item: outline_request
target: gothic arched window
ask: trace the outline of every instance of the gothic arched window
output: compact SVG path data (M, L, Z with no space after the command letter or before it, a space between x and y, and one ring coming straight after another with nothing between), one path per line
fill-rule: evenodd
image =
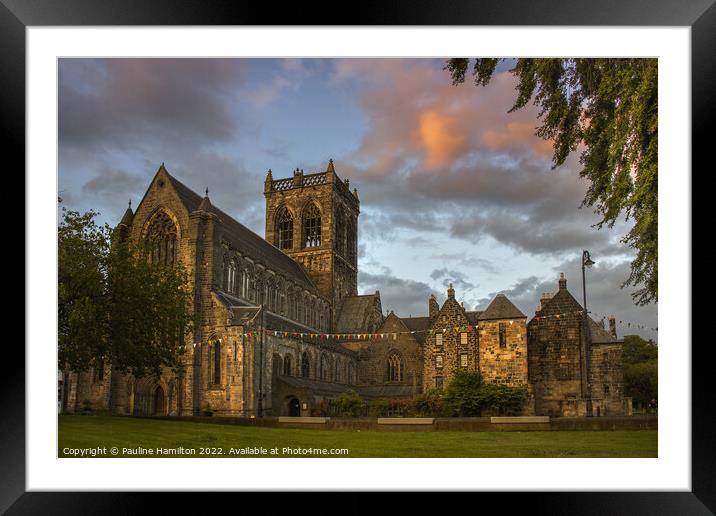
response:
M336 359L334 371L334 380L337 384L341 381L341 371L342 367L340 359Z
M212 371L211 378L214 384L221 384L221 341L219 340L214 341L210 351L210 358Z
M353 363L352 362L348 364L348 377L347 379L349 384L354 384L355 382L355 367Z
M285 206L278 213L276 219L276 244L279 249L292 249L293 237L293 219L289 211Z
M304 235L304 247L317 247L321 245L321 216L319 208L315 204L311 203L305 212L303 221Z
M225 289L227 292L236 293L236 265L233 260L227 258L225 268Z
M150 261L154 264L167 265L175 263L177 259L177 246L178 239L176 226L173 221L166 212L160 211L153 219L147 231L147 236L150 252Z
M357 250L357 241L356 228L354 223L351 219L347 225L347 257L350 263L352 263L356 260Z
M283 365L283 373L284 375L289 376L292 374L292 370L291 355L287 354L284 358Z
M343 210L339 209L336 213L335 220L335 237L336 241L334 247L338 253L344 256L346 255L346 248L345 244L346 236L346 225L345 216Z
M389 356L387 363L388 381L403 381L403 371L402 362L400 356L396 353L394 353Z
M319 376L321 380L328 380L329 370L329 361L328 357L323 353L320 357L320 368L319 372L320 376Z
M308 352L304 351L301 356L301 376L304 377L309 377L310 371L310 364Z

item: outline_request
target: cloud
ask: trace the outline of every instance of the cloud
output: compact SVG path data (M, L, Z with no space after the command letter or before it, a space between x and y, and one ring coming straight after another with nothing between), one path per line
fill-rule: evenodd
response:
M642 307L634 305L630 288L620 288L629 274L630 266L628 262L612 263L608 261L602 261L586 271L587 305L591 317L598 322L610 315L615 315L618 322L617 331L619 337L632 334L640 335L644 338L658 340L658 333L650 329L658 326L656 305ZM583 296L581 280L581 256L575 259L567 260L553 268L552 277L543 277L531 276L518 280L513 286L503 290L492 292L477 302L480 309L484 309L497 293L504 293L529 319L533 316L543 293L552 293L558 290L559 273L564 271L567 282L567 288L579 303L583 305Z
M500 270L494 263L486 259L467 255L463 252L457 253L448 253L434 254L429 256L430 259L437 260L443 262L455 262L465 267L478 267L491 274L499 274Z
M374 273L359 270L359 279L360 291L365 294L380 291L382 306L384 310L393 310L398 316L405 317L410 315L417 316L427 315L428 301L431 294L439 294L426 283L409 279L399 278L393 275L391 269L383 268L382 272Z
M428 111L419 114L419 133L420 145L424 148L426 153L425 168L430 170L448 165L466 150L465 135L455 133L453 127L455 122L454 118L444 116L435 111Z
M471 84L453 86L438 60L351 59L335 61L332 81L355 88L358 103L367 118L367 128L360 143L354 151L337 159L338 174L349 175L358 186L362 204L378 212L361 220L369 232L394 235L405 229L449 235L474 244L488 237L521 253L560 256L582 247L600 248L606 252L624 254L617 241L629 230L627 225L599 231L591 227L601 219L589 209L579 209L589 184L579 176L578 156L574 155L556 170L551 167L552 143L535 136L539 112L531 103L512 113L507 113L514 103L516 78L508 71L498 71L487 87L476 87Z
M114 59L59 59L59 75L58 116L60 148L71 146L109 145L126 148L141 146L148 138L152 141L169 139L182 142L227 141L236 135L237 121L230 107L233 93L243 82L243 61L231 59L164 59L118 58Z
M436 269L431 272L430 277L435 280L442 280L441 283L446 288L452 285L459 291L466 292L475 289L478 285L469 282L466 275L460 271L450 270L446 268Z

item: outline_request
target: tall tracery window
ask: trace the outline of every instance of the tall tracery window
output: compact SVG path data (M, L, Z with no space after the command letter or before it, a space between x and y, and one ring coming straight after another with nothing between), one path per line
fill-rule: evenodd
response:
M292 373L291 355L287 354L284 358L283 365L283 374L289 377Z
M292 249L293 237L293 219L288 209L284 207L278 212L276 219L276 244L279 249Z
M347 256L348 260L352 263L356 260L357 250L357 245L356 228L354 223L352 220L347 223Z
M344 256L346 255L345 249L346 231L346 224L344 212L340 209L336 212L335 221L335 236L336 240L335 244L335 248L338 253Z
M216 339L211 347L210 352L210 357L211 373L210 377L213 384L221 384L221 341Z
M319 208L313 203L305 211L303 227L304 225L304 247L317 247L321 245L321 216Z
M241 269L239 272L239 284L237 292L241 297L246 298L248 290L248 276L245 270Z
M340 360L336 359L334 371L334 382L339 383L341 382L342 372L342 365Z
M309 377L310 371L310 364L308 352L304 351L301 356L301 376L304 377Z
M394 353L389 356L387 363L388 375L388 381L403 381L403 373L402 362L400 356L396 353Z
M225 289L227 292L236 293L236 265L233 260L227 258L225 266Z
M328 380L329 372L329 361L328 357L323 353L320 357L320 368L319 372L321 380Z
M151 263L163 265L167 265L175 263L177 259L177 228L173 221L166 212L160 211L153 219L147 233L147 237L150 248L150 259Z

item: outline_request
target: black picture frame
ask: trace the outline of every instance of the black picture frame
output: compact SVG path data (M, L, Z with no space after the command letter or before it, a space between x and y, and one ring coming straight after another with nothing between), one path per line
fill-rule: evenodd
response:
M25 170L25 29L31 26L152 25L402 25L685 26L691 27L692 101L692 167L705 166L710 146L707 140L707 125L714 116L713 94L716 90L716 7L713 0L628 0L598 2L593 0L545 0L526 2L520 0L454 1L364 1L347 16L338 14L347 11L310 2L251 5L225 1L177 0L142 1L82 0L0 0L0 63L2 91L0 111L4 136L4 163L14 162L16 170ZM510 507L523 504L530 507L530 513L569 514L710 514L716 511L716 459L713 428L708 417L712 403L707 341L701 341L702 346L692 346L692 492L489 493L480 493L479 504L485 508L490 501L508 498ZM49 493L25 492L25 358L23 348L6 346L5 362L13 367L4 367L0 424L0 509L10 514L41 513L140 513L156 501L187 510L194 506L207 509L202 498L179 493L160 495L161 500L149 500L147 493ZM271 495L272 509L297 503L293 497ZM210 504L218 509L221 503L216 499ZM690 337L680 344L686 348ZM361 494L362 504L369 505ZM348 502L347 507L361 505ZM18 211L16 203L10 209Z

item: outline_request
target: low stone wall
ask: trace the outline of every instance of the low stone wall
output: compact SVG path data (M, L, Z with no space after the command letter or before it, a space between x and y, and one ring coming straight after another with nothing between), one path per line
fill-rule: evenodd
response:
M170 417L166 416L147 417L151 419L199 422L213 424L224 424L263 427L355 431L477 431L485 432L498 431L588 431L629 430L658 430L658 417L653 415L640 415L635 416L552 418L547 422L525 422L511 423L507 422L493 423L490 417L448 418L435 418L431 424L407 424L403 421L392 422L381 417L380 425L377 418L326 418L325 422L308 422L290 421L290 418L269 417L259 418L231 417L185 416Z

